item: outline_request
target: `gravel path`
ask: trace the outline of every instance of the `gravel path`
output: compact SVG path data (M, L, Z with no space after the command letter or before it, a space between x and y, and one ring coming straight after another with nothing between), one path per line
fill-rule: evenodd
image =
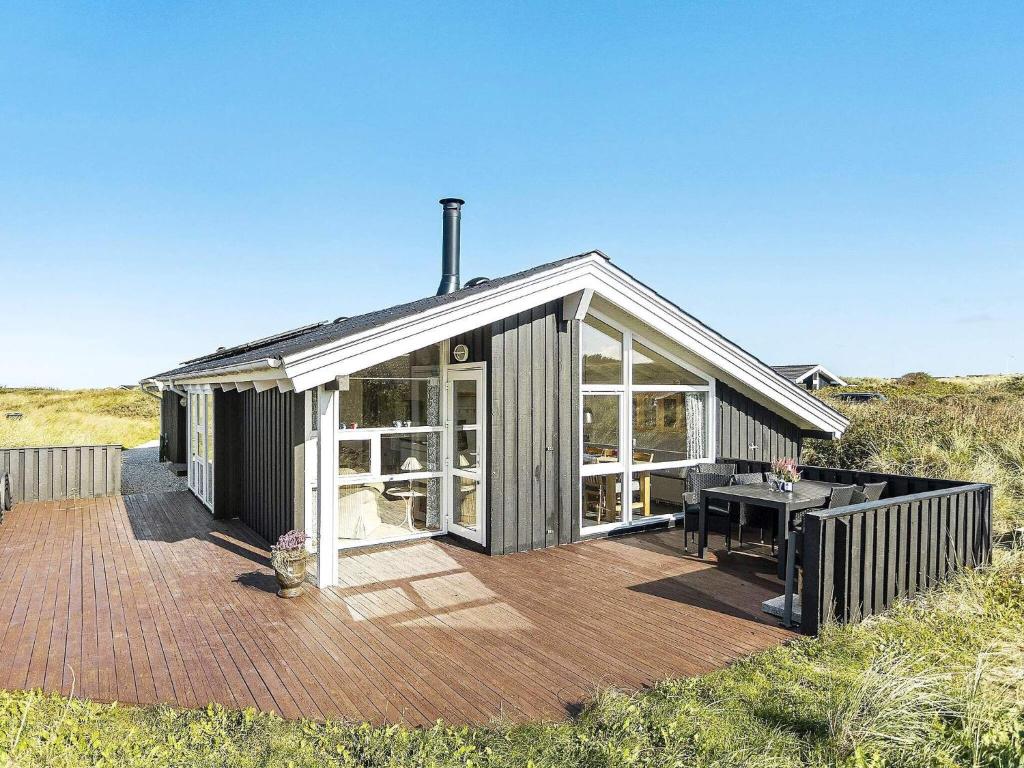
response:
M155 493L187 490L187 479L171 472L168 465L159 463L159 442L155 440L135 448L124 450L122 468L122 495L137 493Z

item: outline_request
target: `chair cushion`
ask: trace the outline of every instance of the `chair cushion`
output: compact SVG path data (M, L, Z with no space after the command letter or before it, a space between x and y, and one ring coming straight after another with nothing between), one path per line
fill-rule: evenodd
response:
M733 477L733 485L749 485L764 482L764 473L756 472L754 473L745 473L735 474Z

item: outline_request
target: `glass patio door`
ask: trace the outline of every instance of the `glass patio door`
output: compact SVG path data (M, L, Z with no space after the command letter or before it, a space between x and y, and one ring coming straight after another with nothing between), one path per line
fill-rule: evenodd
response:
M452 365L448 370L446 421L446 438L448 447L446 462L448 470L447 523L449 532L484 545L486 532L484 480L485 452L485 425L484 368L478 364L464 366Z
M214 502L214 411L213 393L191 392L188 400L189 406L190 448L189 487L212 511Z

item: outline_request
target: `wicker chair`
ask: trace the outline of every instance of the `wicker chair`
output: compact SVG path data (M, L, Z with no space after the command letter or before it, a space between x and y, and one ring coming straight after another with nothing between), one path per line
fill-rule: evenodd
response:
M767 529L771 531L771 546L774 554L777 522L778 516L772 509L745 504L739 504L738 517L738 542L742 547L743 541L743 526L753 526L763 531ZM764 473L758 472L736 474L733 478L733 485L749 485L764 482Z
M879 501L887 486L887 482L883 481L882 482L870 483L865 483L860 489L865 496L867 501Z
M708 463L696 465L696 471L702 473L713 473L735 475L737 471L737 465L733 463Z
M687 482L689 489L683 496L685 510L684 517L684 547L688 545L688 534L697 531L697 522L699 518L700 504L700 490L731 485L732 475L725 473L703 472L690 472ZM708 518L707 523L710 530L712 521L723 524L722 530L716 531L725 535L727 551L731 551L731 523L729 505L724 502L719 502L711 500L708 504L707 514ZM693 527L688 523L693 520Z
M833 487L830 492L827 508L832 509L847 506L852 503L853 493L857 488L853 485L843 486Z

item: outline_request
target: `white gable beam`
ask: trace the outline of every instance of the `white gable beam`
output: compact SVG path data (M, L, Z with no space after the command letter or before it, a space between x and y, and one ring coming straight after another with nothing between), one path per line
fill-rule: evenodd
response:
M290 380L286 379L279 379L276 383L278 390L282 393L286 393L294 390L293 384Z
M254 388L254 383L251 381L240 381L235 383L235 387L238 392L244 392Z
M724 337L716 333L597 254L490 291L479 293L285 358L282 372L299 392L410 351L436 343L550 301L581 293L578 305L574 300L573 317L580 311L587 291L602 296L722 371L728 377L764 395L796 423L808 428L840 434L848 424L846 419Z
M263 379L261 380L257 380L252 382L254 388L257 393L261 393L277 387L278 381L276 380L269 380Z
M562 312L561 319L566 322L575 320L579 321L583 320L587 313L594 294L593 290L588 288L574 293L564 297L562 303Z

